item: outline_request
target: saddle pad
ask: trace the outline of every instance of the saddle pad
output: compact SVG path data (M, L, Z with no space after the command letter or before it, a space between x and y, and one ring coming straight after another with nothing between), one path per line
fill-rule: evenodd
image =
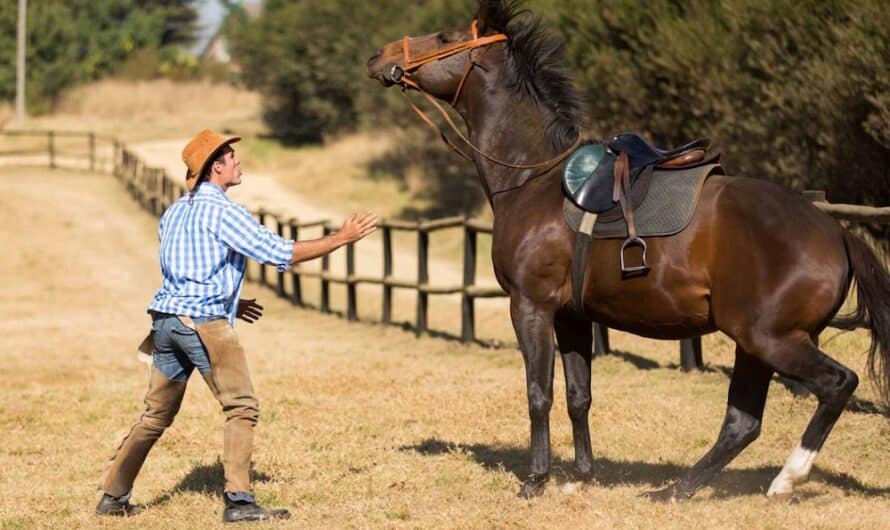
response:
M645 200L634 209L634 214L638 236L645 237L669 236L681 231L691 222L704 180L712 174L722 174L722 168L717 164L707 164L690 168L676 169L658 169L652 174ZM594 228L593 237L599 239L627 237L626 224L620 212L620 207L616 207L600 215ZM584 212L567 197L564 201L564 215L567 222L574 231L578 230Z

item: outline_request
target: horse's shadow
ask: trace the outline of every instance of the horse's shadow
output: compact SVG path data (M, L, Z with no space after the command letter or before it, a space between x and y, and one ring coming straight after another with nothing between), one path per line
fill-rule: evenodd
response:
M155 506L162 505L170 501L175 495L187 492L193 492L210 495L221 499L224 491L224 470L222 462L218 460L212 464L197 464L191 470L174 488L147 503L146 506ZM251 483L263 483L273 481L272 477L265 473L251 469L250 474Z
M474 462L489 470L505 470L521 481L528 475L528 448L509 447L480 444L463 444L430 438L413 445L400 447L400 451L413 451L423 455L437 455L455 452L467 453ZM690 468L670 463L653 463L612 460L604 457L595 457L593 477L596 484L605 487L632 485L643 486L648 489L660 487L678 478ZM728 498L740 496L765 494L766 488L781 469L775 466L763 466L751 469L724 469L711 483L713 498ZM845 491L880 497L890 497L890 489L869 486L846 474L827 471L815 466L812 472L812 478ZM555 456L552 463L552 475L557 481L566 482L577 480L572 462Z
M640 370L670 370L675 371L681 369L678 363L661 364L656 361L647 358L630 352L619 350L613 350L606 355L616 357ZM854 413L880 415L888 413L882 409L880 405L871 401L852 396L846 406L846 410ZM810 397L811 393L799 382L779 375L774 375L772 381L780 385L795 396L802 398ZM732 367L717 365L706 365L698 370L708 373L720 373L728 379L732 377Z

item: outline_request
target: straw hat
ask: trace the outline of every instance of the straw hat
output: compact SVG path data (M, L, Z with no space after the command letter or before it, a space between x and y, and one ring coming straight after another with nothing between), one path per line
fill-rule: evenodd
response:
M198 133L185 147L182 152L182 159L188 168L186 174L186 186L188 191L192 191L196 185L207 164L219 149L227 145L240 141L241 138L237 136L227 138L222 136L207 129Z

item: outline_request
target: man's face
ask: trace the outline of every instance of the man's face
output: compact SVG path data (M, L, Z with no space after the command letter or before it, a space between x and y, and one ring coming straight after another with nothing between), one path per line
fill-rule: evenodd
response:
M240 161L231 147L226 147L222 158L222 162L214 162L213 173L217 184L224 189L241 184L242 173L240 165Z

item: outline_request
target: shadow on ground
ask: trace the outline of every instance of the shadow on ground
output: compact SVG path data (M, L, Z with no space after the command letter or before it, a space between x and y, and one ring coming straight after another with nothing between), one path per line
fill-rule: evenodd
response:
M663 365L653 360L629 352L618 350L614 350L605 355L616 357L628 363L641 370L655 370L659 369L670 370L680 370L680 365L676 363L670 363ZM885 413L881 406L876 403L853 396L847 404L846 410L855 413L880 415ZM780 385L797 397L806 398L812 395L800 382L775 374L772 381ZM699 371L707 373L719 373L730 379L732 375L732 368L727 366L713 365L705 365Z
M149 502L147 506L164 505L176 495L185 492L194 492L212 495L221 499L224 491L224 469L221 460L209 465L204 464L195 465L189 473L170 491ZM250 478L252 483L273 481L272 477L265 473L251 469Z
M528 475L528 448L495 446L483 444L463 444L430 438L413 445L400 447L400 451L413 451L426 456L458 452L467 454L477 463L489 470L505 469L521 481ZM630 485L658 488L678 478L690 468L678 464L618 461L600 457L594 457L594 482L600 486L607 487ZM728 498L745 495L762 495L781 468L775 466L764 466L751 469L725 469L711 483L714 498ZM878 488L869 486L846 474L822 470L815 466L811 475L812 479L849 492L882 497L890 497L890 488ZM552 463L552 476L558 481L576 481L572 462L556 457Z

